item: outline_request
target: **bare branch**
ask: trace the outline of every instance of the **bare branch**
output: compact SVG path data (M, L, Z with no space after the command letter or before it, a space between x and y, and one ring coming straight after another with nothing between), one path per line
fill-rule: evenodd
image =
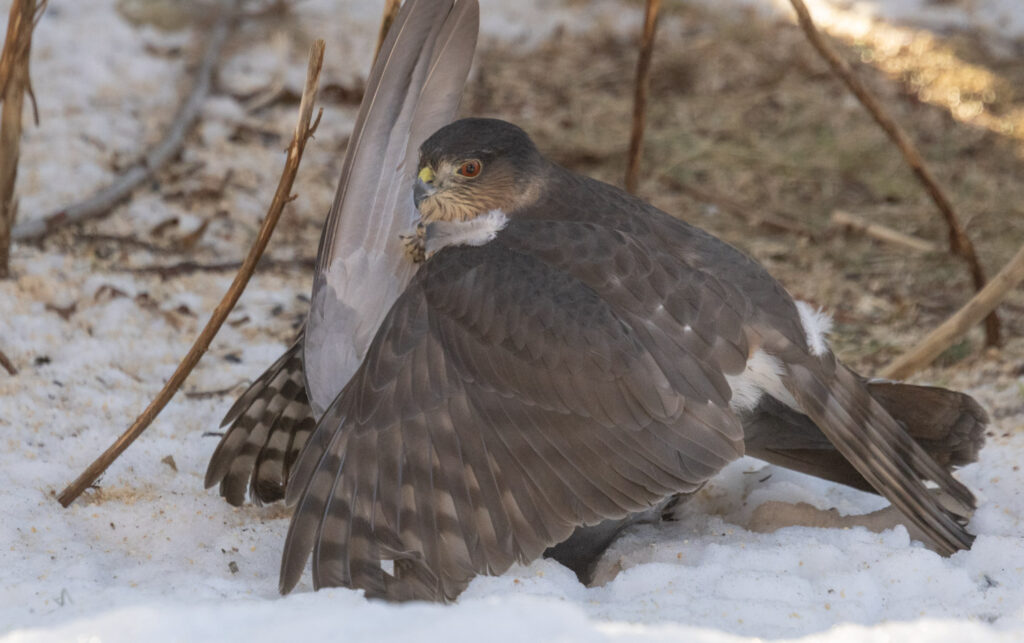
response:
M241 295L270 239L272 233L288 200L306 143L311 135L311 121L323 60L324 42L318 39L311 48L306 82L301 100L297 125L287 152L287 159L272 202L256 239L235 278L198 338L162 390L125 433L59 495L58 500L64 507L68 506L104 472L110 465L152 422L166 405L199 361Z
M832 215L831 220L834 225L856 231L860 233L880 241L898 246L918 252L929 253L938 252L940 249L938 245L930 241L906 234L882 225L869 222L852 214L837 209Z
M38 6L36 0L14 0L11 4L7 31L0 60L0 98L3 102L0 118L0 279L8 277L11 236L18 205L15 193L16 181L20 151L23 105L26 92L31 96L29 65L32 33L39 16L45 8L45 0ZM34 111L35 103L32 97Z
M42 217L26 221L14 228L13 239L19 241L38 241L64 225L81 222L107 215L119 203L130 196L134 190L168 162L179 154L189 133L196 121L212 84L212 78L224 44L237 19L241 0L232 0L224 9L205 40L206 44L201 61L196 70L191 90L162 139L153 147L145 153L140 161L126 170L110 184L84 200L49 213Z
M0 365L7 371L9 375L14 376L18 375L18 370L4 352L0 349Z
M211 263L201 263L190 260L168 265L149 265L145 266L116 268L115 270L140 274L155 274L165 280L172 277L176 277L197 272L219 272L231 270L237 270L243 266L243 261L231 261ZM297 268L312 270L315 266L315 258L299 258L291 260L281 260L268 257L262 257L255 269L260 270L278 268Z
M968 265L976 290L980 290L985 286L986 279L972 243L960 224L949 198L934 177L915 145L855 74L848 62L841 58L819 33L803 0L789 0L797 13L798 20L809 41L866 109L894 143L945 219L949 230L950 252L963 258ZM994 311L986 320L986 345L997 345L1000 340L1000 322Z
M625 180L625 187L628 192L635 193L638 185L640 160L646 119L646 106L649 87L649 76L661 0L646 0L644 25L637 67L634 94L634 105L628 162Z
M927 366L957 339L965 333L998 306L1008 293L1024 280L1024 245L1016 254L992 280L956 313L935 329L914 348L898 358L882 371L882 377L893 379L903 379Z

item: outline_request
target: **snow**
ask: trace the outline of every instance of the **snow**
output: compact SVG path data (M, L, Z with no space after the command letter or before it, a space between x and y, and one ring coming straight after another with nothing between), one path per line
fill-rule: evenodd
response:
M478 577L454 606L367 602L359 592L337 589L313 593L308 578L287 598L277 595L277 570L288 517L281 507L230 507L201 483L216 437L203 435L216 429L235 392L279 355L303 306L295 294L308 292L308 275L272 272L258 275L196 372L180 393L141 439L124 453L94 489L65 511L54 496L110 443L158 391L230 282L229 273L198 273L167 280L112 269L97 257L53 242L44 248L14 246L14 278L0 283L0 347L21 369L17 378L0 371L0 516L0 641L274 640L321 637L351 641L516 641L521 640L734 642L756 637L828 642L1018 640L1024 635L1024 472L1024 376L998 386L970 380L970 391L998 415L980 461L957 474L980 498L971 529L979 535L973 549L945 560L912 540L901 525L876 534L863 528L786 527L767 534L749 528L767 502L803 503L853 516L885 507L881 499L746 459L731 465L681 510L678 521L632 529L615 543L600 564L604 585L586 588L558 564L543 560L496 577ZM102 186L171 117L185 63L167 52L191 45L191 34L132 26L116 14L117 1L53 2L37 31L33 75L43 127L27 126L19 183L22 217L38 216ZM242 221L226 221L145 190L95 230L121 234L145 231L176 216L185 233L212 217L203 251L220 258L239 256L267 203L281 162L281 146L228 153L229 133L249 117L238 95L264 88L273 77L291 89L302 84L303 57L290 55L291 41L272 39L230 52L221 94L207 102L200 148L188 151L183 163L202 163L199 180L218 180L229 167L235 174L222 206ZM297 4L306 24L323 28L332 54L326 81L346 83L367 66L379 16L378 3L310 0ZM579 29L613 20L624 30L636 27L616 3L572 3L549 12L540 0L514 4L488 0L483 7L485 36L532 42L561 25ZM332 194L338 166L331 156L351 126L353 109L331 106L307 160L299 188L298 214L321 212ZM1002 25L1022 30L1023 13L1004 1ZM974 3L976 20L992 20L993 1ZM281 132L291 130L293 110L272 116ZM316 226L298 226L279 235L317 235ZM931 5L875 2L868 9ZM153 262L152 253L131 251L135 263Z

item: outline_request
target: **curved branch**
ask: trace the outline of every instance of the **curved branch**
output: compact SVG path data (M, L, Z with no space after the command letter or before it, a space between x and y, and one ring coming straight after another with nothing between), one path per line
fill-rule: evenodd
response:
M255 241L232 283L199 336L172 376L157 396L120 438L111 446L59 495L58 500L64 507L68 506L105 471L122 452L148 427L170 400L199 361L241 295L269 241L274 228L286 204L292 200L291 191L306 143L312 136L319 122L320 115L311 123L313 104L317 92L324 51L324 40L316 40L310 52L306 83L301 99L299 117L287 154L287 159L274 197Z
M225 42L237 19L240 0L233 0L222 12L206 39L206 44L200 64L195 73L195 79L191 90L162 139L152 148L146 152L141 160L116 178L114 182L96 192L93 196L72 205L58 209L40 218L29 220L14 227L12 236L15 241L39 241L60 227L96 218L107 214L155 172L180 153L186 138L196 121L212 84L212 77Z
M929 169L919 151L907 135L855 74L847 61L840 57L822 37L817 29L803 0L789 0L797 13L799 24L814 47L899 149L905 161L923 186L944 218L949 230L950 252L964 259L968 265L976 290L980 291L985 285L986 279L973 245L960 224L950 200ZM986 320L986 344L992 346L1000 343L1000 322L994 311Z
M997 307L1009 292L1024 280L1024 245L1016 254L991 281L956 313L931 332L916 347L899 357L882 371L881 376L890 379L903 379L927 366L957 339Z
M639 169L644 130L646 125L646 106L649 89L649 80L658 16L660 9L661 0L646 0L644 23L635 81L633 115L628 162L625 180L625 189L631 193L635 193L639 183Z

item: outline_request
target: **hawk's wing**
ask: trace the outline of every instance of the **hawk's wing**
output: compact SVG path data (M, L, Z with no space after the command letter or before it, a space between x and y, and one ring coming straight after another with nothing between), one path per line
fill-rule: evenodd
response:
M296 464L286 499L296 505L282 560L281 590L287 592L297 583L311 551L314 585L364 588L370 596L439 600L456 596L476 573L503 573L515 561L529 561L570 535L575 527L645 509L672 493L693 490L742 452L742 427L728 407L730 391L723 374L742 370L748 348L741 329L749 305L735 289L615 230L583 222L512 222L487 246L447 248L426 263L388 314L354 377L329 407ZM692 329L710 325L720 330L703 336ZM530 250L544 238L543 258ZM393 559L393 574L380 564Z
M222 421L230 426L211 458L205 480L207 488L219 483L221 495L234 506L243 503L247 485L254 502L270 502L282 498L290 467L315 421L355 370L383 316L416 270L401 248L399 236L412 230L418 217L411 199L417 148L431 133L454 118L475 48L478 26L477 0L407 0L391 29L372 70L346 156L336 197L321 238L310 313L306 327L293 346L244 392Z
M479 17L477 0L407 0L392 25L368 80L366 93L347 149L338 190L321 237L304 348L304 367L309 398L315 415L319 416L356 370L377 327L416 269L405 255L400 237L414 230L418 215L411 197L419 146L429 135L452 120L458 106L475 49Z
M820 430L864 480L887 499L930 538L937 551L948 555L970 547L975 537L964 528L976 504L972 493L923 449L872 394L861 378L837 360L831 350L812 351L797 308L780 284L750 258L707 233L687 225L609 185L565 172L555 175L555 187L545 192L545 201L532 209L537 213L556 213L567 220L587 221L627 231L637 240L690 266L700 274L716 275L717 279L701 285L702 290L682 296L684 307L692 296L703 303L712 293L702 291L724 282L743 294L748 305L741 329L733 326L727 318L701 317L692 325L691 334L717 339L716 346L730 346L720 340L745 332L753 349L760 350L777 366L776 376L795 404ZM935 483L934 491L925 485L925 480ZM556 243L565 243L565 238L555 237Z

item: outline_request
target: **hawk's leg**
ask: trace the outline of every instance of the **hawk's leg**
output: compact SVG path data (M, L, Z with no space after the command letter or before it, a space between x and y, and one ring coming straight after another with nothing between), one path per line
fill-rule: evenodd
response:
M414 233L410 235L400 235L406 255L415 263L421 263L425 261L427 257L426 248L427 226L421 220L417 224Z

